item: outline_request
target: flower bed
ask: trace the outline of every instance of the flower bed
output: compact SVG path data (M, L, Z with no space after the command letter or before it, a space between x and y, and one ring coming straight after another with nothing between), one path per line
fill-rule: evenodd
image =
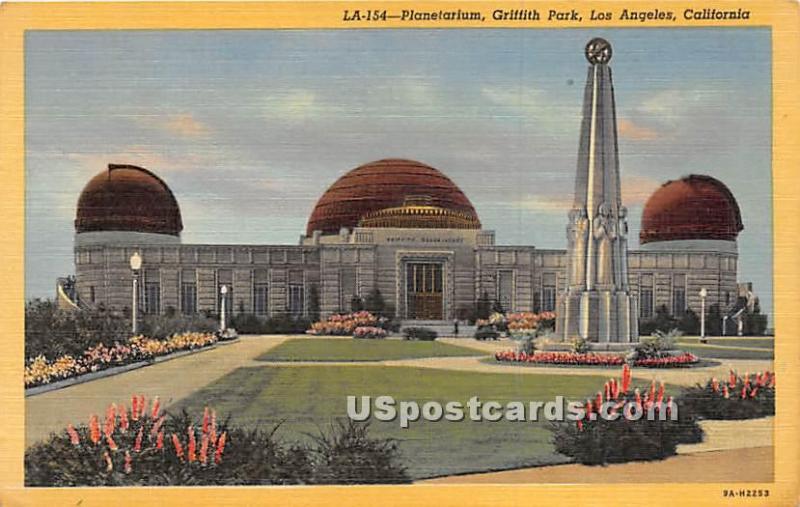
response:
M627 364L623 366L621 379L612 378L592 397L586 400L583 411L575 421L564 421L553 426L554 440L557 451L573 458L582 464L595 465L633 461L662 459L676 454L677 444L702 442L703 433L690 407L682 406L667 394L663 381L659 386L653 380L646 389L631 389L631 369ZM639 413L643 417L636 418L622 417L626 414ZM599 417L607 413L612 417Z
M676 355L664 357L635 359L633 362L634 366L656 368L663 368L689 366L698 362L700 358L688 352L684 352Z
M624 356L618 355L574 352L544 351L529 353L522 351L507 350L495 354L495 360L503 362L512 362L540 364L586 366L619 366L629 362L632 366L658 368L680 367L689 366L698 362L700 358L690 353L683 353L668 357L628 360Z
M54 487L77 486L253 485L294 484L404 483L409 481L405 469L400 463L395 441L369 438L367 425L352 422L335 424L330 432L315 436L313 445L286 444L273 437L277 427L269 430L239 428L224 421L218 423L215 411L205 407L201 418L194 419L185 412L175 415L163 413L157 396L149 403L142 394L131 397L130 409L124 404L108 406L104 417L90 416L86 425L71 426L25 451L25 486Z
M380 327L386 323L387 319L383 318L379 318L367 311L361 311L347 314L337 314L329 316L326 320L313 323L306 333L312 335L325 335L344 336L353 335L356 329L360 327Z
M361 327L357 327L353 332L353 337L363 339L381 339L386 337L387 333L385 330L379 327L369 326L363 326Z
M68 355L62 356L50 362L44 356L40 355L28 361L25 367L24 380L26 388L33 387L106 369L145 360L183 350L190 350L205 347L216 343L217 339L213 334L199 333L183 333L161 340L138 336L130 338L126 344L115 343L112 347L100 344L90 348L79 358Z
M497 361L542 364L575 365L602 366L618 366L624 364L625 360L622 356L587 353L559 352L536 352L532 354L528 354L524 352L508 351L495 353L495 358Z
M775 411L775 373L767 371L754 374L747 373L741 376L731 370L728 379L721 381L715 378L709 379L705 385L698 384L694 387L685 390L681 398L684 403L692 408L701 418L710 419L735 420L757 418L774 415Z

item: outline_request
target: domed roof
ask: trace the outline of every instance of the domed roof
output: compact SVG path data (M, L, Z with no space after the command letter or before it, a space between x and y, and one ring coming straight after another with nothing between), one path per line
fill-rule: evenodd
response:
M709 176L701 175L689 175L678 180L666 182L647 200L642 217L640 237L640 244L661 241L701 239L735 241L739 232L743 229L739 207L732 193L722 182Z
M476 211L467 197L449 178L436 169L420 162L401 159L385 159L365 164L352 170L337 180L319 199L309 219L307 227L307 235L312 235L313 231L318 230L325 234L336 234L343 227L354 228L365 215L389 208L403 207L407 202L422 199L428 205L462 214L471 220L477 230L481 226ZM418 225L405 222L410 226L424 227L425 215L420 213Z
M183 227L178 203L166 183L153 173L143 168L131 165L109 164L107 169L93 177L84 188L78 200L75 228L77 233L101 231L126 231L165 234L176 236L180 234Z

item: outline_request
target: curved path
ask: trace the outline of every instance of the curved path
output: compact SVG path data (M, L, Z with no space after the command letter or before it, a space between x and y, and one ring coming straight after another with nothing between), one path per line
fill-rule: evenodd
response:
M25 398L26 422L26 447L47 437L51 432L61 430L71 423L75 424L80 421L87 421L91 413L102 415L110 403L124 403L129 406L131 394L144 394L149 400L158 395L165 406L180 400L234 370L249 363L254 358L291 337L285 336L246 336L233 343L219 345L215 348L108 377Z

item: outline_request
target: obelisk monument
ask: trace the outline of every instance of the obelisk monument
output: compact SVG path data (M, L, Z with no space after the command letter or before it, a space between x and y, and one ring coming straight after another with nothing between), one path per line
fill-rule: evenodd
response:
M556 334L564 340L580 337L597 344L629 343L638 341L638 320L636 299L630 294L628 283L627 248L627 212L621 200L615 104L611 70L609 64L612 54L611 43L601 38L594 38L586 45L585 55L590 65L585 89L574 198L567 228L568 288L559 298Z

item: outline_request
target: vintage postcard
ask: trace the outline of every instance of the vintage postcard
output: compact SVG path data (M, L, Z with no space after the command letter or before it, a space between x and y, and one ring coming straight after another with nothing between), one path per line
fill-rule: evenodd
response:
M798 491L798 283L798 36L800 7L794 2L540 2L365 2L4 4L0 6L3 248L0 505L194 504L199 505L426 505L616 504L799 505Z

